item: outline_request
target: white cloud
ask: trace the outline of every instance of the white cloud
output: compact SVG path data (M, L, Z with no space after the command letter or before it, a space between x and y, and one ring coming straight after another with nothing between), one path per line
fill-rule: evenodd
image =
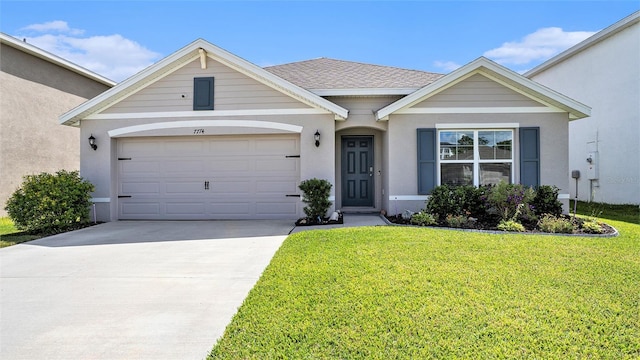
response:
M519 41L507 42L500 47L485 52L484 56L504 65L518 65L527 64L534 61L544 61L595 34L595 32L583 31L568 32L558 27L549 27L540 29L526 36Z
M41 33L52 32L67 33L73 35L80 35L84 33L84 30L78 29L73 29L69 27L67 22L59 20L55 20L57 21L53 21L40 24L32 24L25 27L20 30L25 31L32 31Z
M455 70L461 67L461 65L451 61L434 61L433 65L436 67L440 68L447 72L450 72Z
M32 36L18 35L19 38L26 38L27 42L42 49L106 77L119 82L131 76L149 66L159 59L161 55L148 49L136 42L118 34L86 37L80 36L84 31L69 28L65 21L54 21L50 23L30 25L22 29L31 33L38 32L39 34Z

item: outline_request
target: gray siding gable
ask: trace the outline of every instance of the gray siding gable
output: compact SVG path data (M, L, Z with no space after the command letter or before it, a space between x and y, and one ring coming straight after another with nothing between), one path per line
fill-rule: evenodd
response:
M194 78L203 77L215 77L214 97L215 101L214 106L216 110L292 109L301 109L311 107L295 99L253 79L212 59L208 59L207 69L201 69L200 60L198 59L189 63L167 76L147 86L136 93L125 98L118 103L107 109L103 113L167 112L172 111L193 111L193 86Z

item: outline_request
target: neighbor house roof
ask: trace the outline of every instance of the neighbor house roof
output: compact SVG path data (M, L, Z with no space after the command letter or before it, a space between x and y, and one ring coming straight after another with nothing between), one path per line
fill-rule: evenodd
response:
M265 67L266 70L284 79L321 96L352 95L406 95L433 82L443 76L442 74L377 65L332 59L323 57L316 59Z
M639 22L640 22L640 10L634 13L606 28L550 59L525 73L524 76L528 77L532 77L586 49L601 42L602 41Z
M85 77L113 88L116 84L116 82L62 58L43 50L24 41L22 41L9 35L0 32L0 43L4 44L36 57L81 75Z
M481 57L411 94L406 96L376 112L376 120L387 120L389 115L402 109L410 107L476 74L480 74L506 86L519 93L553 108L568 112L570 119L578 119L590 116L591 108L535 82L484 57ZM443 109L449 111L457 111L454 109Z
M158 80L170 74L199 58L202 63L205 56L221 63L255 80L290 96L310 106L334 114L336 119L346 119L349 111L301 87L283 79L262 68L239 57L202 39L198 39L193 42L112 88L61 116L60 123L67 125L75 125L80 120L88 116L99 112L146 87Z

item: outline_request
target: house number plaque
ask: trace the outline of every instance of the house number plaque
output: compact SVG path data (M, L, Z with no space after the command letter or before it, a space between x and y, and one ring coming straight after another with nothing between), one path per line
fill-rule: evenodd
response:
M196 135L203 134L205 133L204 129L194 129L193 134Z

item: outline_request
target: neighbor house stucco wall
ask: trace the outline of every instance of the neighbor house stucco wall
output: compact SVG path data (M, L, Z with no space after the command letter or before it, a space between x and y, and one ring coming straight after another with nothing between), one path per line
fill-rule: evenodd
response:
M593 107L591 117L573 121L569 124L569 170L578 170L582 173L578 183L578 196L580 200L620 204L640 204L640 109L640 24L636 19L634 24L598 42L539 72L535 71L531 79ZM598 173L596 180L589 180L587 156L597 150ZM570 178L571 184L571 197L575 196L574 180Z
M63 169L71 171L79 169L80 133L78 129L59 125L58 116L110 87L52 63L26 53L3 43L0 50L0 212L0 216L5 216L5 203L11 195L21 184L25 175L47 172L52 173Z

